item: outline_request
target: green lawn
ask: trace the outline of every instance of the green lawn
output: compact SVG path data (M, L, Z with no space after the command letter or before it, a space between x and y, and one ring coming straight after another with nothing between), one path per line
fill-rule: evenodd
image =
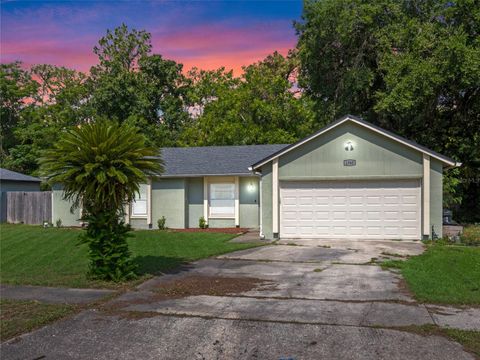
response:
M85 274L87 270L87 245L78 243L78 236L82 230L61 228L45 228L37 226L2 224L0 228L0 258L1 282L5 284L22 284L52 286L81 287L118 287L119 285L93 281L86 278ZM138 272L141 279L179 266L183 263L211 256L251 247L256 245L227 242L236 235L217 233L187 233L151 230L152 231L134 231L129 243L133 258L138 267Z
M424 302L449 304L480 305L480 248L474 247L443 245L431 245L424 253L418 256L412 257L405 261L388 261L383 263L382 266L399 268L408 285L409 289L413 292L417 300Z
M3 341L26 332L32 331L34 329L70 315L76 311L76 307L72 305L62 304L45 304L33 301L24 301L0 300L0 318L1 322L0 333L0 339Z

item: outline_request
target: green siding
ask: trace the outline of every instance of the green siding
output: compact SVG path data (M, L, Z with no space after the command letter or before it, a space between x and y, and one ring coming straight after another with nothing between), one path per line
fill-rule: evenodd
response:
M145 218L130 218L129 223L132 227L132 228L139 229L148 229L149 227L147 223L147 219ZM155 221L152 225L152 228L157 228L156 219Z
M279 181L286 180L333 180L380 179L421 178L423 174L423 156L420 152L356 124L350 123L345 123L283 155L279 159ZM431 158L431 165L430 176L431 180L430 221L438 235L442 237L442 162ZM272 161L262 167L262 229L266 238L273 238L272 225ZM356 166L343 166L343 160L352 159L356 160ZM346 141L351 141L354 148L351 152L344 149Z
M58 219L62 219L62 226L80 226L80 220L79 222L80 214L80 210L78 209L73 210L73 213L70 211L72 203L63 199L63 195L64 193L61 186L55 185L52 190L53 194L52 205L52 223L54 224Z
M438 236L442 238L443 214L443 168L442 163L435 159L431 159L430 170L430 226L434 226L435 231Z
M210 228L230 228L235 227L235 219L226 219L214 218L210 218L208 224Z
M186 227L191 228L199 228L199 220L203 215L203 177L198 178L190 178L187 180L188 186L188 204L187 202L188 209L187 214Z
M267 239L273 239L272 222L272 162L270 162L261 167L262 177L262 197L261 201L262 213L261 212L262 220L262 231L264 235Z
M353 123L345 123L306 143L279 158L279 180L287 180L342 179L416 177L421 177L423 173L422 154L399 143ZM344 166L343 161L347 159L356 159L356 166ZM353 151L345 151L345 145L346 141L352 141L354 147Z
M240 227L247 228L259 228L259 179L256 177L241 177L239 180L239 203L240 201L239 210L240 214L239 215Z
M185 228L186 200L185 201L186 189L186 178L173 178L171 179L163 179L157 180L152 183L152 222L154 227L156 227L157 220L163 216L166 218L166 226L170 228Z

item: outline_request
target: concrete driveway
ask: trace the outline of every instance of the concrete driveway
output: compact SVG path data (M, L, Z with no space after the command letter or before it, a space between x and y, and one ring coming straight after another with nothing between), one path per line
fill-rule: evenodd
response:
M282 240L275 244L233 253L197 262L177 273L155 278L139 286L138 291L126 293L101 310L88 310L71 319L60 322L8 342L2 346L2 359L62 358L85 359L310 359L474 359L459 344L438 336L424 337L413 333L391 329L410 325L449 324L445 313L415 302L403 285L401 276L373 264L374 260L420 254L423 250L423 244L416 242L380 241L307 240L297 241ZM204 294L166 299L156 296L158 289L173 281L180 281L190 276L198 276L222 278L251 278L264 280L259 286L245 291L221 295ZM470 322L475 327L478 314L462 313Z

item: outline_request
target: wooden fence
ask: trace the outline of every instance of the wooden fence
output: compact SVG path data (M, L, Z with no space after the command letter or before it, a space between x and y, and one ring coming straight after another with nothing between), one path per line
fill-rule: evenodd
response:
M43 224L45 221L52 222L52 191L36 192L20 192L7 192L3 194L6 195L6 205L7 223Z

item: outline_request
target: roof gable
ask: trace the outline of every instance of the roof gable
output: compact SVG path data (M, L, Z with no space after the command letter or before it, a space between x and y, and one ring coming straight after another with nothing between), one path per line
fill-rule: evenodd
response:
M272 160L279 157L288 152L318 137L332 129L346 122L352 122L369 129L386 137L394 141L401 143L406 146L414 149L422 153L424 153L436 159L449 166L460 166L462 163L457 163L452 159L447 157L407 139L381 128L353 115L346 115L315 133L270 155L250 166L251 171L257 169Z
M5 181L19 181L36 182L40 182L42 181L38 178L30 176L2 168L0 168L0 180Z

